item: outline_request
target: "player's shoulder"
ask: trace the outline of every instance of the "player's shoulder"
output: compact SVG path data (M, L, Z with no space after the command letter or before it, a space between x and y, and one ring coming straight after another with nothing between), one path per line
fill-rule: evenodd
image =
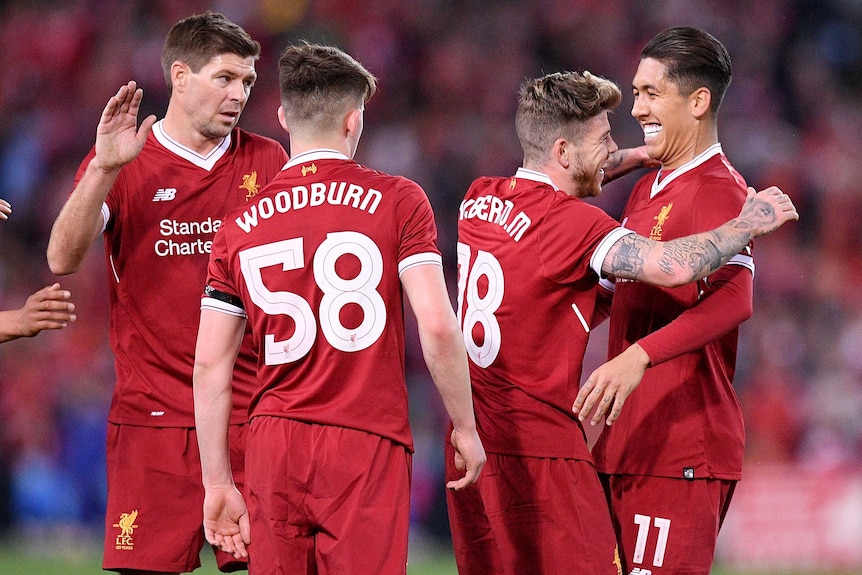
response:
M507 188L513 191L516 186L520 183L521 187L525 185L531 186L533 182L523 179L517 179L512 176L508 177L494 176L485 176L484 175L475 178L471 183L468 189L467 196L479 193L484 193L490 190L506 190Z
M357 163L345 164L345 168L354 170L357 178L365 182L366 186L375 188L382 192L386 190L400 190L425 193L422 186L417 182L405 176L389 173Z
M742 175L736 170L723 153L716 155L696 171L699 193L705 193L745 197L747 190L747 184Z
M238 126L233 129L232 135L232 139L238 147L270 148L277 151L284 149L280 142L273 138L253 132L248 131Z

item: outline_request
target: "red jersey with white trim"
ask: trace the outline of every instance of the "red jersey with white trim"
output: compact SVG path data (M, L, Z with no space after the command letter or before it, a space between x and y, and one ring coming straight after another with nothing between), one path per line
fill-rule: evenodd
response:
M591 460L583 432L571 409L578 390L602 262L611 246L628 231L600 209L557 190L546 175L522 168L512 178L479 178L471 185L460 207L458 230L458 314L469 356L477 426L486 451L501 454Z
M744 432L741 410L733 388L739 320L727 322L721 315L734 316L738 309L750 308L754 266L749 245L720 270L701 281L676 288L662 288L631 280L616 280L609 330L609 357L614 357L638 340L653 360L638 388L628 397L617 422L604 429L592 451L599 471L604 473L647 475L692 479L706 477L733 480L741 478ZM746 184L716 144L692 161L658 180L657 172L648 173L637 182L624 211L624 225L644 236L665 241L712 229L737 216L746 197ZM731 286L722 288L728 294L723 309L713 308L707 317L693 321L708 299L718 295L718 290L711 292L718 280Z
M282 169L288 157L279 142L237 128L205 158L171 140L157 122L138 157L123 167L102 208L106 224L104 239L110 300L110 339L115 358L116 382L108 418L111 423L165 427L194 427L192 376L199 315L199 300L213 237L228 209L245 202ZM246 413L254 380L254 357L248 341L236 363L233 423L247 421ZM76 185L95 153L93 149L78 169Z
M412 449L405 375L405 335L401 273L414 265L443 265L436 243L436 228L431 207L423 190L413 181L368 169L333 150L314 150L293 157L279 176L256 199L230 212L215 239L202 308L246 316L254 334L254 343L259 355L258 376L260 384L251 404L251 417L266 415L355 429L382 436Z

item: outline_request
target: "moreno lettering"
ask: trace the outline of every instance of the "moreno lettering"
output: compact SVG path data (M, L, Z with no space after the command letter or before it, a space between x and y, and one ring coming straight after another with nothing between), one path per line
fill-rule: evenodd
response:
M473 199L464 200L460 205L459 216L461 220L474 218L500 226L515 242L519 241L531 224L531 220L523 211L519 211L514 217L509 219L515 207L511 200L503 200L491 194Z
M327 204L344 206L365 211L370 214L374 214L382 198L382 193L374 189L367 189L355 184L344 182L330 182L329 184L319 182L304 186L295 186L288 190L283 190L273 195L268 195L255 201L234 221L247 234L263 220L269 219L277 213L284 213Z

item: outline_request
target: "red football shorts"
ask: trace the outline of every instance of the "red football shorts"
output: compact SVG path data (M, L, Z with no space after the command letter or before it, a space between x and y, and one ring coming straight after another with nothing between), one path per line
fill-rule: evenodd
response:
M608 498L619 543L624 572L636 575L658 575L664 573L678 575L708 575L711 569L719 530L731 501L736 481L709 479L687 480L683 479L626 475L602 475L601 480Z
M251 421L247 443L246 475L251 526L249 574L329 575L360 572L378 575L405 575L407 560L412 456L406 447L374 434L333 426L310 424L278 417L258 416Z
M513 456L488 453L486 464L476 484L459 492L447 491L447 499L455 556L459 575L569 575L576 573L595 575L619 575L619 563L611 520L596 472L590 461ZM464 475L454 467L452 445L446 442L446 480L453 480Z
M122 425L108 423L107 452L108 497L106 513L103 570L143 570L169 572L188 572L200 566L200 553L205 541L202 527L203 515L203 489L196 430L187 428L163 428ZM243 452L247 425L230 425L229 440L234 479L241 492L244 488ZM216 556L220 570L227 572L245 569L246 563L218 550Z

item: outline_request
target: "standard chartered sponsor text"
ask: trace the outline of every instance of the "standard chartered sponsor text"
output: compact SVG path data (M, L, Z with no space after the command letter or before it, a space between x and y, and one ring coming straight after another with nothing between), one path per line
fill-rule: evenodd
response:
M160 257L193 255L198 254L207 254L211 252L212 239L203 239L199 236L203 235L213 236L222 224L220 220L210 217L202 221L185 222L171 219L162 219L159 224L160 234L166 238L155 241L155 253ZM187 240L185 236L198 236Z
M370 214L374 214L383 195L378 190L364 188L356 184L344 182L317 182L306 186L295 186L258 199L249 205L235 221L239 228L248 233L263 220L270 219L274 214L320 206L324 204L341 205L364 211Z

